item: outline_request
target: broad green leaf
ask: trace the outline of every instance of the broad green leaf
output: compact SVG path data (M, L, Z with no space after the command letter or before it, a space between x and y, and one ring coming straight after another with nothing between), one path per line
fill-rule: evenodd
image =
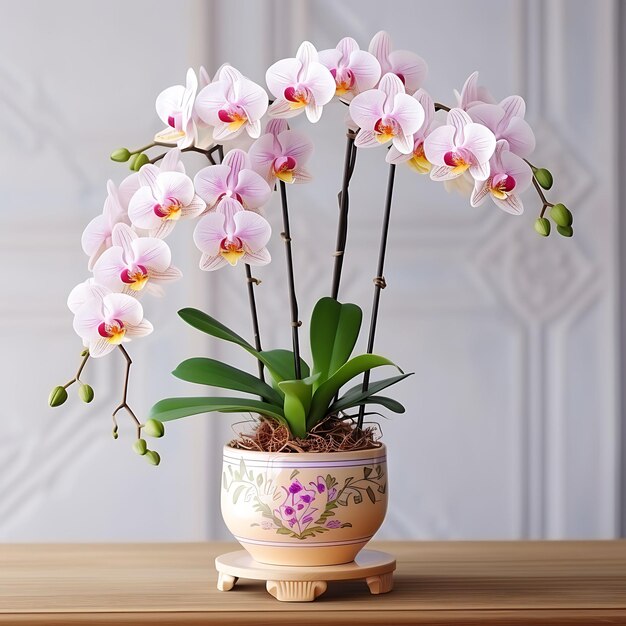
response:
M191 358L181 362L172 373L177 377L188 382L207 385L258 395L262 397L264 401L281 406L283 403L281 395L270 386L251 374L216 360L208 358Z
M325 297L318 301L311 316L310 341L313 360L313 371L321 375L316 387L320 385L336 372L343 365L348 361L358 337L362 319L362 311L356 304L343 304L330 297Z
M243 338L214 318L203 312L193 308L180 309L178 313L182 319L195 328L215 337L238 345L254 356L266 366L273 379L278 381L295 378L292 353L286 350L272 350L259 352ZM308 366L301 360L303 369L302 376L308 376ZM289 367L289 357L292 362Z
M393 362L386 358L378 355L370 354L362 354L351 359L341 367L326 381L320 385L313 395L307 423L308 430L310 429L328 414L329 407L340 388L355 377L367 371L380 366L389 365L396 367L402 374L402 372Z
M307 417L311 402L313 391L313 380L317 377L310 377L305 380L287 380L279 382L278 386L284 394L284 414L290 430L294 436L302 438L306 437L307 431Z
M285 349L274 349L276 350L262 351L260 354L272 377L278 383L285 380L291 380L295 379L295 365L293 352ZM307 363L301 357L300 361L301 371L301 378L307 378L310 374L310 369Z
M169 421L192 415L211 412L234 413L252 412L275 418L282 423L286 424L282 408L261 401L249 399L232 397L182 397L164 399L156 403L150 410L150 417L162 422Z
M367 390L363 390L362 384L351 388L336 401L331 407L332 412L359 405L365 399L406 378L413 374L409 373L369 383Z
M353 407L372 404L383 406L388 409L396 413L405 413L405 407L397 401L391 398L384 396L372 395L363 399L363 397L357 401L345 403L340 409L335 406L339 403L332 404L329 410L330 414L341 410L346 410Z

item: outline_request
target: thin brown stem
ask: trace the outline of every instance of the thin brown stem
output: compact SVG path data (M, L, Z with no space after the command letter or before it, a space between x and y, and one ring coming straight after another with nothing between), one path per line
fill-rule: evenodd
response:
M117 413L123 409L132 417L136 424L137 439L141 438L141 431L142 425L127 401L129 383L130 371L132 364L132 360L125 348L121 344L118 347L122 353L126 362L125 376L124 381L122 400L112 413L112 415L114 426L114 435L116 435L118 426L117 424L116 417Z
M441 103L435 103L434 105L435 111L437 111L441 110L449 112L451 110L448 106Z
M66 390L70 386L76 382L80 382L80 376L90 356L88 351L83 357L80 364L74 377L63 386Z
M214 157L215 152L217 152L223 147L219 144L209 149L205 149L199 148L195 146L190 146L181 150L181 152L194 152L199 153L205 155L212 164L216 164ZM148 162L153 164L159 161L164 158L167 152L161 154L156 156ZM167 144L156 143L153 145L165 146L169 145ZM170 146L170 148L174 146Z

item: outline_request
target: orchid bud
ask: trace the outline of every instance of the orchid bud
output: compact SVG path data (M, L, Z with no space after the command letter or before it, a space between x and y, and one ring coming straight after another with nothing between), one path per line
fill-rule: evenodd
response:
M112 152L110 156L111 160L118 162L124 162L128 161L131 156L130 151L126 148L121 148Z
M128 162L129 169L135 171L135 163L139 155L137 154L132 154Z
M142 456L146 454L148 450L147 447L147 442L143 439L140 438L135 441L133 445L133 450L138 454Z
M133 163L132 168L135 171L139 171L140 168L144 165L148 163L149 163L149 159L147 155L143 153L139 153Z
M535 222L534 227L537 233L545 237L549 236L551 227L549 220L542 217L538 217Z
M61 405L67 400L68 396L67 392L65 388L61 386L56 386L51 392L49 398L49 405L52 407L56 407Z
M550 216L555 223L559 226L568 227L572 226L573 221L573 217L571 212L563 204L559 203L552 207L550 212Z
M151 464L157 466L159 465L160 461L160 456L156 451L148 450L145 455L146 460Z
M78 389L78 393L81 400L86 403L90 403L94 398L94 393L93 389L90 385L86 384L81 384Z
M153 419L148 419L142 427L143 432L147 435L152 437L159 438L164 435L164 427L163 423L157 420Z
M557 225L557 230L559 234L565 237L572 237L573 235L573 230L571 226L563 226Z
M118 439L118 428L119 427L115 426L112 431L112 435L115 440Z
M83 350L80 355L82 357L87 357L85 356L89 355L89 349L87 348Z
M550 171L544 168L540 168L533 171L535 178L538 183L543 189L548 190L552 187L553 183L553 179L552 175Z

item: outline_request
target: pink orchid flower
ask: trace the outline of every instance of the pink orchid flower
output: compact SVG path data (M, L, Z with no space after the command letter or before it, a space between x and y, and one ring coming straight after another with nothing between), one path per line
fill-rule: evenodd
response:
M435 109L432 97L424 89L419 89L411 96L416 99L422 107L425 115L423 124L420 128L413 136L413 150L408 154L403 154L394 146L391 147L386 156L386 162L395 164L406 163L410 167L419 173L425 174L430 172L432 165L425 156L424 149L424 140L429 131L435 117Z
M388 33L384 31L379 31L372 39L369 46L369 51L378 61L380 65L382 74L392 73L398 76L404 85L407 92L413 93L422 85L425 80L428 73L428 68L426 62L416 54L412 52L404 50L400 50L392 51L391 39Z
M213 127L213 139L220 142L234 138L241 134L244 129L250 137L255 138L259 137L261 129L261 119L267 110L268 106L268 95L262 87L245 77L236 69L228 65L222 67L214 81L203 88L198 95L195 107L196 112L202 120Z
M532 171L524 160L510 151L507 142L503 140L499 140L496 145L495 152L490 162L490 175L486 181L476 181L471 197L471 206L480 206L485 200L489 194L495 204L506 212L519 216L523 211L523 204L519 196L532 182Z
M253 169L272 186L278 179L286 183L303 183L311 181L311 176L304 167L313 152L313 143L306 135L294 130L285 130L276 135L268 132L259 138L250 149L249 154Z
M247 209L257 209L266 203L271 195L271 190L267 182L256 172L252 168L251 158L243 151L237 149L229 151L221 164L205 167L197 173L194 179L194 184L199 195L206 203L208 209L215 208L222 199L233 198L239 202Z
M447 113L447 124L434 129L426 138L424 144L424 152L429 162L436 166L431 171L430 175L433 180L449 180L460 176L467 170L475 180L486 180L489 175L489 160L494 153L496 141L492 132L483 125L473 122L469 115L461 109L456 108Z
M81 243L83 251L89 256L88 269L91 270L97 260L103 252L111 246L111 237L114 226L118 223L129 223L126 207L123 204L123 200L119 191L113 182L110 179L107 183L107 189L108 193L104 203L103 212L91 220L82 234Z
M346 37L340 40L336 48L325 50L319 52L319 61L328 68L335 81L335 95L348 101L359 93L366 91L375 87L381 75L380 65L376 58L368 52L360 50L358 43L352 38Z
M467 78L462 88L461 93L455 90L454 91L458 103L458 107L466 111L472 106L483 103L493 104L496 102L492 95L485 87L478 85L478 78L479 74L476 70Z
M191 179L181 172L158 172L153 168L143 166L139 173L139 180L142 185L131 198L128 211L132 224L137 227L148 231L150 237L165 238L172 230L179 219L197 217L205 208L205 203L195 192Z
M176 145L181 148L187 147L193 144L197 136L197 130L193 114L194 103L198 85L197 77L193 69L189 68L186 77L186 86L178 85L167 88L158 95L156 101L156 110L159 117L168 127L155 135L155 141Z
M416 99L405 93L404 85L394 73L387 73L382 78L377 88L358 95L350 102L349 112L352 119L361 129L356 138L355 143L356 147L374 147L391 141L401 154L410 154L414 148L413 136L421 127L425 118L425 113L423 107Z
M121 293L113 293L101 287L100 292L84 303L78 310L74 318L73 326L75 331L89 348L90 357L99 358L110 352L118 345L134 338L144 336L152 332L153 328L152 324L144 319L143 307L134 297Z
M200 269L207 271L212 271L218 269L227 264L235 266L239 260L251 265L264 265L270 262L271 258L266 246L270 238L271 228L268 222L260 215L251 211L244 210L240 203L231 198L226 198L221 202L217 211L205 215L197 225L193 236L195 244L203 254L200 261Z
M525 112L525 101L520 96L514 95L504 99L498 104L481 103L470 107L468 112L472 119L490 129L494 134L497 140L506 140L509 146L510 151L523 158L529 157L535 147L535 136L529 124L524 120Z
M310 42L306 41L300 45L295 58L283 59L273 64L266 72L266 82L270 91L277 98L268 110L269 116L287 118L295 116L305 111L310 122L315 123L320 119L324 105L331 101L335 93L336 86L335 81L328 68L318 61L318 52Z
M163 240L149 237L140 237L128 226L124 224L117 224L113 230L112 239L113 244L100 258L94 267L94 276L97 282L113 290L133 295L145 289L157 296L163 293L158 283L179 279L182 275L181 271L171 265L171 252L168 246Z
M97 297L102 297L110 291L96 282L95 278L91 277L75 286L71 291L67 300L67 306L74 315L87 301Z

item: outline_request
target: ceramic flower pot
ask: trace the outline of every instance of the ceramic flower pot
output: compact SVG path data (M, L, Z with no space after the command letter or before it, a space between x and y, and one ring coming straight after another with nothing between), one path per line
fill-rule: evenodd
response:
M382 524L387 508L387 470L385 445L379 448L348 452L322 453L273 453L239 450L226 446L224 451L221 499L221 508L225 523L234 536L256 561L267 564L304 566L333 565L351 562Z

